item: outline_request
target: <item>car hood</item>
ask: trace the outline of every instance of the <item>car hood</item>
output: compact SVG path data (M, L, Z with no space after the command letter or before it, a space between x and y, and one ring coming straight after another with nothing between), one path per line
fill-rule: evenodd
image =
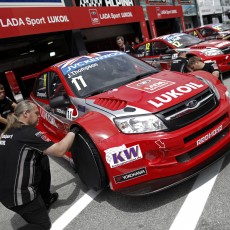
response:
M226 46L230 46L230 41L227 41L219 39L220 40L211 40L205 41L190 47L190 49L197 49L212 48L222 48Z
M208 87L205 83L191 75L187 74L187 75L181 73L171 72L166 70L148 77L144 78L140 80L129 83L120 87L98 95L87 98L86 103L98 108L106 111L116 116L118 114L127 115L130 113L142 114L149 113L149 112L154 113L159 111L164 110L177 104L183 101L188 100L195 95L196 95L208 88Z

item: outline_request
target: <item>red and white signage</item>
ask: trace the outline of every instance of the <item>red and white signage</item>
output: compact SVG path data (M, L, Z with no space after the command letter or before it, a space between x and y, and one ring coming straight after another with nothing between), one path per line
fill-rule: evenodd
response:
M144 13L141 6L125 6L123 7L93 7L95 8L87 7L57 7L53 8L51 7L27 8L29 7L21 8L0 8L0 38L4 38L51 32L78 29L95 27L112 25L139 22L142 29L142 32L144 39L148 38L148 33L147 28L145 22Z

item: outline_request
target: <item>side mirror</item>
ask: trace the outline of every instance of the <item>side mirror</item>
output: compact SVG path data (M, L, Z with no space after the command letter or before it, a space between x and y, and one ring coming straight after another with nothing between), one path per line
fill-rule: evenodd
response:
M176 53L176 51L172 49L168 48L165 53L168 54L172 54Z
M50 107L53 108L61 108L69 106L71 104L70 100L65 97L66 96L60 95L62 96L53 97L55 98L50 99Z

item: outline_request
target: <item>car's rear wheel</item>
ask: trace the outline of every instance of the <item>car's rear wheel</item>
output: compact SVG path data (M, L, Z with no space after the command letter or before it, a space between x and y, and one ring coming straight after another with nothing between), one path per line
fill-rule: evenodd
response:
M80 131L76 136L73 144L71 150L74 163L79 176L83 182L88 188L97 190L105 188L108 184L108 178L101 158L96 146L95 145L89 136L83 131Z

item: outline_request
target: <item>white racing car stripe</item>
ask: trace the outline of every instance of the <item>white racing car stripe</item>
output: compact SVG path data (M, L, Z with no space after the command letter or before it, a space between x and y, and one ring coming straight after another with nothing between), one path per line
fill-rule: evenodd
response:
M223 158L217 162L206 170L203 173L198 176L191 190L181 208L176 217L169 230L193 230L195 229L200 217L202 213L207 200L215 182L222 165L224 158Z
M77 216L90 202L94 200L94 199L102 190L99 191L89 190L84 196L77 201L64 213L52 224L51 230L63 230L73 219L77 217Z

